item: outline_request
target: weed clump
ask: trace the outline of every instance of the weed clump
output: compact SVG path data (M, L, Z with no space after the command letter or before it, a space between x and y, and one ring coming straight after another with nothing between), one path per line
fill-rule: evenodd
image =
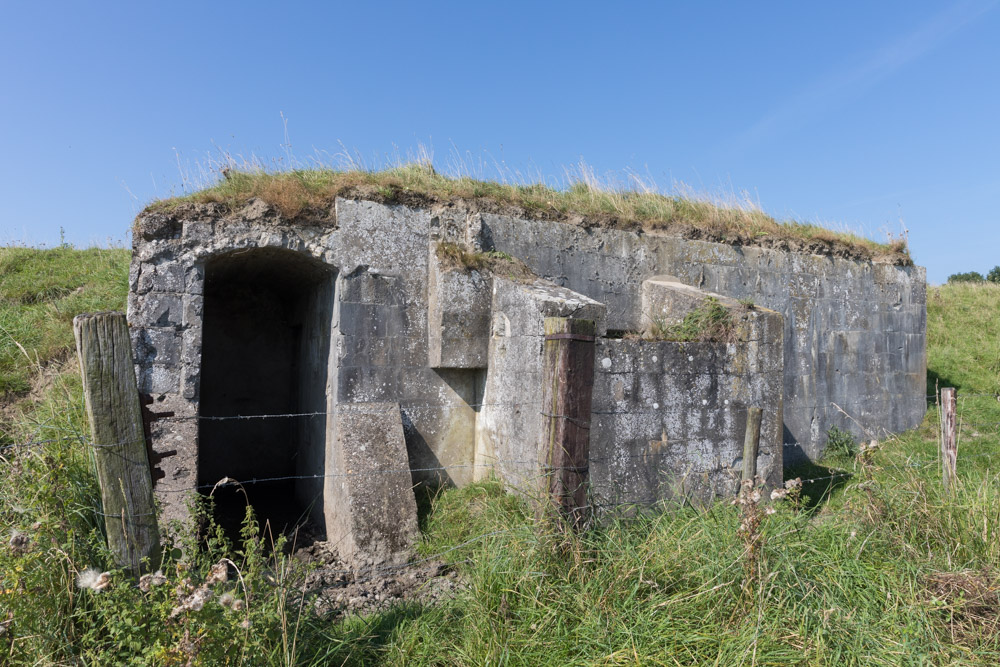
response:
M858 444L855 438L851 433L836 426L832 426L827 433L827 441L826 445L827 449L830 453L848 458L855 458L858 454Z
M714 297L706 297L699 307L687 314L680 323L667 325L662 319L654 320L647 335L647 339L654 340L685 342L730 341L734 335L736 322L730 310Z
M442 242L437 245L436 253L443 266L467 272L476 271L499 275L521 281L533 280L537 277L523 262L506 253L493 250L485 251L470 251L457 244L449 242Z

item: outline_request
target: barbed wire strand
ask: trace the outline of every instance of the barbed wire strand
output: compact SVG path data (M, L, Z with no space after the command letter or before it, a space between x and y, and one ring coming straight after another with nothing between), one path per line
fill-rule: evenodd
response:
M0 452L7 451L13 449L19 449L37 447L59 442L63 442L73 440L84 442L86 440L81 436L65 436L67 437L49 439L43 440L31 441L0 446Z

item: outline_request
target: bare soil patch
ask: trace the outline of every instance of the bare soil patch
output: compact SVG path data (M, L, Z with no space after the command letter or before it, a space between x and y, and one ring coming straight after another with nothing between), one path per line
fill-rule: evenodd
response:
M296 550L292 558L315 567L308 575L303 590L309 596L314 612L320 615L329 615L335 618L350 614L364 615L387 610L392 606L405 602L432 604L449 599L466 586L455 570L443 561L435 559L396 567L372 568L368 570L352 571L338 556L335 550L323 541Z

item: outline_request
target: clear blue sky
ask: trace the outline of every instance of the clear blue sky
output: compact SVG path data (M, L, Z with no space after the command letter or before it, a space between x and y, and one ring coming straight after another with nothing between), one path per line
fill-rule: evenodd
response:
M504 161L511 169L558 178L582 158L599 173L632 169L666 186L678 180L706 193L749 193L771 214L861 231L877 239L908 228L912 253L935 283L960 270L986 271L1000 263L1000 18L997 2L564 2L505 2L144 3L8 2L0 16L0 242L58 243L60 226L75 245L124 239L134 214L153 199L180 192L199 167L222 150L277 159L285 157L283 113L293 154L304 161L317 149L337 153L343 145L374 163L384 154L428 145L442 166L456 147L478 159Z

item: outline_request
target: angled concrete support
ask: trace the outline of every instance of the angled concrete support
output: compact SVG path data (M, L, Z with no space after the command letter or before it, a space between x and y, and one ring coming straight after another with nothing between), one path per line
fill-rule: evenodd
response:
M328 472L325 499L328 542L335 547L342 558L355 567L373 567L404 564L410 557L418 534L415 499L413 494L399 405L387 402L346 404L338 405L335 420L336 433L328 459Z

